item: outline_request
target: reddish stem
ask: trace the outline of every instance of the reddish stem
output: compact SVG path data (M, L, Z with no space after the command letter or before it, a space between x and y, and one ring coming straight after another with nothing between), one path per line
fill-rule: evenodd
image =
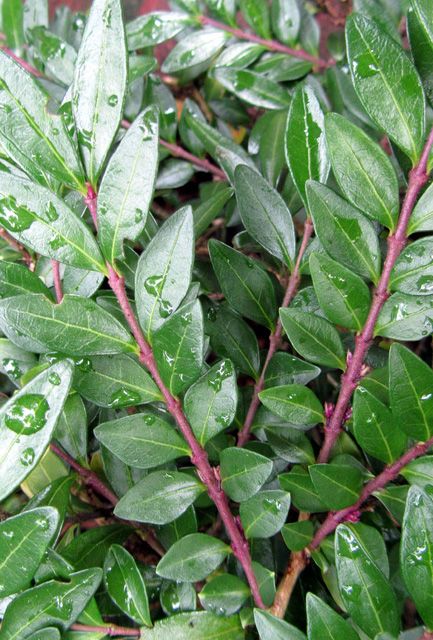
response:
M18 56L10 49L2 45L0 48L10 57L14 60L24 69L29 73L35 77L43 77L43 74L29 63Z
M263 46L271 51L282 53L310 62L321 68L326 68L336 63L332 60L326 61L310 54L304 50L291 48L277 41L264 39L258 36L220 22L203 15L198 18L201 24L205 26L210 26L230 33L238 39L247 40Z
M17 241L4 229L0 227L0 236L15 250L21 254L23 259L26 263L31 271L33 271L35 267L34 262L31 256L28 252L23 245L22 245Z
M199 445L183 411L180 401L171 395L161 378L151 348L145 339L128 299L123 278L115 271L111 265L107 265L109 273L109 284L116 296L125 318L140 349L140 361L149 371L164 397L168 410L175 420L191 451L191 460L197 471L220 515L230 539L233 552L243 569L249 584L256 606L264 608L257 581L253 570L248 543L238 522L231 512L228 500L209 462L206 451Z
M260 404L259 393L264 389L265 377L267 369L271 360L281 343L282 329L282 324L279 318L275 330L271 334L269 340L269 348L260 376L255 385L251 402L242 428L239 433L238 437L237 446L242 447L249 439L252 425L257 411ZM289 305L296 293L299 285L300 277L300 264L313 231L313 224L308 217L304 226L303 235L296 262L293 270L290 276L284 298L281 306L284 308Z
M84 199L86 205L91 215L95 229L98 230L97 211L97 195L90 183L87 183L87 193Z
M53 276L55 293L56 297L57 303L61 303L63 298L62 283L60 275L60 263L56 260L52 259L51 262Z
M76 623L70 626L70 630L75 631L95 633L102 633L107 636L114 637L118 636L135 637L139 638L141 633L139 629L129 628L119 626L115 625L105 626L95 626L85 625Z
M343 377L338 400L331 416L325 427L325 439L318 458L319 463L327 462L329 458L333 447L341 432L352 395L359 381L365 357L373 341L374 335L374 329L380 312L389 296L388 290L391 273L395 263L407 241L406 231L410 217L420 191L428 179L427 166L428 158L433 142L433 127L429 135L418 164L410 171L408 186L401 210L396 231L388 236L388 249L382 273L378 284L374 292L373 301L365 324L361 333L356 336L355 349Z

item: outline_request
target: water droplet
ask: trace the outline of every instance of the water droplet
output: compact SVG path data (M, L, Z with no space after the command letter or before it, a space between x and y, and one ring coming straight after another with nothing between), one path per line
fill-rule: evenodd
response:
M35 457L35 453L33 448L30 447L25 449L22 453L20 457L20 461L23 466L30 466L33 462Z
M431 293L433 290L433 276L429 275L426 275L421 277L417 280L416 285L421 293Z
M170 355L167 351L163 350L163 358L164 360L170 368L174 365L175 359L174 357Z
M137 223L138 224L142 222L145 216L145 212L141 209L140 208L136 208L135 211L135 223Z
M155 297L159 296L161 292L164 285L165 279L163 275L152 275L145 280L144 285L147 292Z
M75 364L81 371L86 372L86 373L91 371L92 369L92 364L91 360L87 357L83 357L79 358L75 358L74 360Z
M51 221L55 221L59 218L59 216L52 202L49 202L45 213L46 213L47 218Z
M8 231L17 232L27 230L35 220L36 214L24 205L18 205L14 196L5 196L0 199L0 222Z
M59 236L58 236L51 240L50 239L49 246L54 250L56 250L61 248L66 245L66 242L63 237Z
M7 411L4 418L5 424L11 430L19 434L28 435L35 433L44 427L47 420L46 415L49 409L49 404L42 394L26 394L17 398L11 407Z
M50 383L56 386L60 385L61 381L61 379L59 375L55 372L53 372L49 375L48 379Z
M173 308L169 301L161 299L159 303L159 313L162 318L166 318L170 316L172 314Z
M122 407L135 405L140 402L140 395L138 392L134 391L124 388L120 388L111 395L110 402L110 407Z
M263 501L263 505L265 510L270 512L274 514L274 515L278 515L281 510L282 506L281 502L279 500L266 498Z
M229 360L224 360L216 370L211 372L209 376L208 381L209 386L213 387L215 392L219 392L221 390L222 382L227 378L232 375L233 371L233 366Z
M154 423L155 421L155 416L149 414L143 416L143 420L146 425L150 425Z
M3 358L2 363L4 369L8 375L14 379L18 379L22 374L19 364L15 359L11 358Z
M354 74L358 77L362 79L368 78L376 75L379 70L377 65L371 53L370 52L366 52L357 57L353 61L352 66Z
M217 318L217 312L215 308L210 306L207 312L207 319L211 322L215 322Z
M143 141L149 140L156 135L158 130L157 126L158 122L153 111L147 111L143 116L142 122L138 125L140 130L143 134Z
M118 96L114 94L112 95L110 95L108 99L108 104L111 106L116 106L118 103Z

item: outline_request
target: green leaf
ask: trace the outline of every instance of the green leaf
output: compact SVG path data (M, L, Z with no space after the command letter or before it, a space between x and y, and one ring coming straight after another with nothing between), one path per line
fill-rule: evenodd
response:
M283 43L290 46L295 44L299 32L301 21L301 14L296 0L273 0L271 7L272 28L278 40Z
M359 636L350 624L341 616L336 613L333 609L312 593L307 593L306 602L308 625L308 640L359 640Z
M98 240L104 256L112 264L118 259L124 259L123 240L135 240L144 229L150 203L152 199L158 161L158 114L155 107L151 106L144 110L134 121L110 160L102 180L98 197Z
M269 410L283 418L293 426L307 429L320 422L323 422L323 409L321 403L311 389L300 384L292 384L269 388L259 393L260 400Z
M299 511L316 512L328 511L320 500L312 482L310 475L307 470L299 465L295 465L290 472L279 475L280 484L283 489L290 491L293 504Z
M51 293L40 278L26 267L18 263L4 261L0 261L0 294L2 298L5 298L26 293L43 293L46 297L51 297Z
M292 427L285 422L283 430L277 424L274 429L271 427L265 428L268 443L277 456L283 460L292 464L296 463L303 464L312 464L315 458L310 440L305 436L303 432L295 428L286 428L287 426Z
M335 511L351 505L356 502L361 491L363 480L363 475L361 470L357 467L346 464L341 464L333 463L331 464L317 464L309 466L309 472L314 486L321 501L329 510Z
M16 386L20 377L35 366L38 363L35 355L21 349L7 339L1 338L0 341L0 371L8 376Z
M294 522L284 525L281 531L282 536L287 547L292 551L300 551L310 544L314 534L314 525L312 521L308 520Z
M284 137L287 118L287 114L285 110L279 111L266 112L256 123L250 134L249 145L252 152L255 148L251 149L251 145L258 144L258 157L262 173L269 183L275 187L278 186L279 179L285 166L285 150ZM255 142L253 137L256 129L258 140Z
M235 371L230 360L222 360L214 365L211 369L189 388L184 399L184 411L193 431L201 446L232 424L236 412L237 400L237 388Z
M19 485L37 464L47 447L69 391L72 375L72 365L67 361L62 361L45 370L34 378L3 405L0 412L0 501L4 498Z
M397 291L411 295L430 295L433 291L433 270L431 257L433 252L433 238L426 237L415 241L405 247L399 256L393 268L390 279L390 287L392 291Z
M2 29L6 36L6 46L19 51L24 43L23 20L23 5L21 0L11 0L2 3L1 12Z
M258 342L255 333L246 322L226 305L220 305L217 307L209 307L205 316L205 332L210 338L210 342L213 350L220 356L230 358L238 370L254 378L258 377L260 366L260 359Z
M419 296L396 292L385 303L380 314L375 327L375 336L381 336L403 341L412 341L419 340L431 334L433 325L433 303L432 296Z
M423 489L428 485L433 485L433 456L427 455L414 460L407 465L401 472L401 473L410 484L415 484Z
M430 185L421 196L415 206L409 220L408 229L408 236L416 232L425 231L433 231L433 185Z
M347 611L357 625L370 637L375 637L377 633L388 632L397 636L400 629L400 614L395 594L388 579L371 559L363 547L355 528L348 524L340 524L336 530L335 543L336 564L340 594Z
M220 285L221 289L230 305L244 316L266 326L272 330L275 323L276 301L272 283L267 273L259 266L258 262L246 256L217 240L210 240L209 249L212 264Z
M286 520L290 505L290 494L280 490L269 490L262 491L245 501L241 503L239 513L246 538L269 538L279 532Z
M325 119L326 139L334 176L347 199L370 218L376 220L391 230L395 228L399 211L399 193L397 177L388 156L364 131L342 116L333 113L327 115Z
M410 9L407 13L407 28L412 55L418 72L423 83L426 94L431 103L433 96L433 70L432 66L433 42L433 18L432 7L428 0L413 0L410 4Z
M134 344L129 334L117 320L93 301L89 299L66 295L60 304L54 304L41 294L29 294L6 299L0 301L0 324L7 335L20 346L25 347L25 338L21 338L21 334L38 342L40 352L51 350L74 355L108 354L122 352L136 352L137 348Z
M395 485L389 484L386 488L374 494L396 520L398 523L402 523L403 519L407 495L409 489L408 485Z
M346 29L347 51L354 87L364 107L372 119L409 157L414 165L418 161L424 141L425 121L425 99L418 75L410 59L402 48L373 22L361 15L353 15L347 20Z
M127 55L120 0L93 0L78 53L72 90L72 108L76 126L78 141L89 181L95 187L122 116L127 77Z
M76 365L74 377L74 388L86 399L99 406L117 408L144 404L161 400L162 396L152 379L142 366L131 357L123 354L95 356L91 358L82 358L75 361Z
M87 443L88 437L86 408L79 394L72 394L67 399L64 406L62 414L60 416L53 436L72 457L80 462L86 461L87 453Z
M227 617L216 615L210 612L203 612L199 611L195 612L182 613L157 621L152 630L146 630L147 640L167 640L167 638L176 638L176 640L215 640L218 638L230 638L230 640L243 640L245 635L238 617L234 616Z
M263 38L270 39L271 35L270 28L270 24L269 8L267 2L264 0L240 0L239 5L240 10L247 23L249 24L251 28Z
M111 546L104 564L104 580L109 595L118 607L130 618L139 624L143 624L150 627L152 623L150 615L148 598L145 583L134 559L127 550L116 544Z
M400 551L401 557L401 568L405 584L423 621L429 629L433 626L433 565L432 561L433 553L433 501L431 495L419 487L413 485L408 492L404 518Z
M72 83L74 70L77 54L73 46L54 33L50 31L43 25L32 28L28 38L32 44L32 52L34 57L38 62L38 66L43 68L45 76L67 87Z
M283 327L289 339L293 346L302 356L315 363L345 370L345 352L339 335L335 328L327 321L315 315L294 309L280 309L280 316Z
M142 49L157 45L176 36L189 25L193 23L192 17L186 13L182 13L173 11L158 11L139 16L126 25L126 30L127 42L129 50Z
M106 273L106 267L94 238L89 229L68 206L65 202L45 188L26 179L2 173L0 188L0 224L15 238L25 245L41 254L55 259L69 265L84 269Z
M74 477L70 475L68 476L59 477L47 485L38 493L29 500L25 506L25 511L39 507L53 507L59 514L58 524L59 529L64 520L69 503L71 488L74 482ZM44 459L49 456L46 452Z
M184 305L165 322L155 333L153 337L153 350L158 369L163 381L172 395L177 395L184 391L198 378L202 370L203 364L204 335L203 318L200 302L198 300Z
M219 66L213 71L212 75L216 81L236 96L248 104L259 108L271 110L279 110L287 108L290 103L290 94L276 82L268 78L261 74L245 69L239 69L231 67Z
M102 567L104 563L106 556L112 544L123 544L131 533L131 528L120 524L114 524L97 527L88 530L74 538L61 552L62 556L77 569L82 569L90 567Z
M213 59L223 47L229 36L224 31L217 29L206 28L199 31L192 33L186 38L181 39L177 45L173 48L165 59L161 68L164 73L176 75L177 74L182 74L182 80L191 80L206 70L210 65Z
M306 640L305 634L292 625L266 611L255 609L254 612L254 620L259 634L260 640Z
M196 238L201 236L215 218L219 216L224 206L230 199L232 197L233 191L229 186L219 183L220 186L213 191L211 196L207 198L193 211L194 229L194 234Z
M28 637L28 640L60 640L61 638L60 633L57 628L52 627L44 628Z
M305 205L309 204L306 195L306 182L311 179L326 183L330 167L324 129L324 115L318 100L310 86L298 87L293 98L288 116L286 132L286 145L285 149L287 163L294 183Z
M16 596L7 608L3 620L1 632L3 640L19 640L30 637L32 633L51 624L58 626L63 630L67 629L78 617L99 586L103 572L99 569L90 569L71 574L67 583L53 580L32 588Z
M408 349L399 344L392 344L389 359L389 371L391 410L399 428L413 438L424 441L433 436L433 396L432 392L433 382L433 373L429 366Z
M126 464L133 467L142 468L153 468L177 458L190 455L190 450L182 438L176 431L174 427L160 416L150 413L140 413L103 423L97 426L94 432L99 441Z
M28 587L42 559L49 544L56 533L59 522L59 513L51 507L40 507L11 517L0 523L0 564L1 586L0 590L2 597L14 594Z
M320 369L317 367L296 357L291 354L283 352L277 352L272 358L266 370L265 379L265 388L295 383L305 385L312 381L320 375Z
M330 256L363 277L371 280L376 284L380 275L380 253L377 235L372 223L366 219L360 212L330 189L323 185L313 182L309 182L306 189L310 211L314 222L315 231L323 247Z
M222 487L225 493L233 500L237 502L245 501L259 491L259 490L269 477L272 471L273 465L272 461L264 456L252 451L236 447L228 447L221 452L220 459L220 471Z
M202 607L208 611L216 612L220 615L229 616L237 612L249 597L250 591L245 582L238 577L229 573L218 575L205 584L204 588L198 594Z
M221 540L206 534L200 533L196 533L185 536L173 545L170 548L159 562L156 569L157 574L165 578L178 581L189 582L196 582L204 579L219 566L231 551L229 546Z
M10 57L0 51L0 84L1 88L0 139L2 146L9 156L30 176L42 185L51 185L53 178L61 181L71 188L82 192L85 190L82 169L77 155L60 116L51 114L47 106L48 96L25 70Z
M195 500L205 489L204 485L194 477L188 474L175 471L155 471L145 477L122 497L115 509L115 514L120 518L155 524L164 524L170 522L180 516Z
M365 452L388 464L390 464L402 454L407 444L407 437L399 427L400 426L391 412L386 406L363 386L359 386L355 391L353 407L353 424L355 437Z
M315 291L321 307L325 313L328 320L338 325L359 331L362 329L367 318L371 302L369 289L363 280L351 271L330 258L326 254L312 253L309 262L310 271Z
M235 171L235 188L237 201L243 223L248 233L262 245L267 251L290 267L294 259L295 251L295 233L291 215L284 201L276 190L271 187L267 181L246 165L239 165Z
M135 294L138 313L141 325L144 330L146 338L150 343L153 334L178 307L186 294L190 283L193 258L194 238L191 208L187 206L170 216L147 246L145 250L141 255L137 266L135 286Z

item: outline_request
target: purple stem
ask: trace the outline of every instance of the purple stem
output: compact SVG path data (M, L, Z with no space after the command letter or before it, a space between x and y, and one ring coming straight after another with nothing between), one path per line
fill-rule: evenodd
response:
M265 381L265 375L270 362L281 343L282 329L282 324L279 318L275 329L271 334L269 340L269 348L260 376L255 385L252 398L247 413L244 424L238 435L237 446L242 447L249 440L251 428L257 411L260 404L259 393L263 390ZM289 305L296 293L299 285L300 277L300 264L313 231L313 224L308 217L304 226L303 236L294 268L290 276L284 298L281 306L284 308Z
M97 195L92 186L87 182L87 193L84 199L86 205L91 215L96 232L98 228L97 213Z
M303 50L291 48L277 41L264 39L258 36L220 22L203 15L198 18L201 24L205 26L210 26L227 32L239 39L250 41L263 46L271 51L282 53L304 60L308 61L323 69L335 64L334 60L326 61L314 56Z
M60 266L57 260L52 259L51 262L53 276L56 299L57 303L61 303L63 297L62 284L60 274Z
M328 462L333 447L342 429L352 395L359 381L365 357L373 341L374 335L374 330L379 314L390 294L388 290L391 273L395 263L407 241L406 231L410 217L420 191L428 179L427 166L428 158L433 142L433 127L429 135L418 164L410 171L408 186L401 210L395 233L388 236L388 249L382 273L378 284L374 292L372 304L365 324L361 333L356 336L355 349L345 372L342 377L342 382L337 402L332 414L325 427L325 435L324 442L318 457L318 463Z
M119 626L115 625L105 626L95 626L85 625L76 623L70 626L70 630L75 631L95 633L102 633L107 636L114 637L119 636L134 637L139 638L141 633L139 629L129 628Z
M28 252L23 245L22 245L17 241L4 229L0 227L0 236L15 250L21 253L23 259L26 263L31 271L33 271L35 266L33 260L31 256Z
M230 540L233 553L240 563L250 586L251 592L257 607L264 608L257 581L252 566L249 546L242 529L237 520L231 512L227 496L223 491L214 469L210 465L206 451L199 445L183 411L180 401L171 395L161 378L150 346L146 341L127 297L124 280L111 266L107 264L109 273L109 284L116 296L125 318L140 349L140 361L148 370L162 393L166 403L167 409L173 417L191 450L191 460L198 472L199 477L205 485L209 496L213 501L224 524Z

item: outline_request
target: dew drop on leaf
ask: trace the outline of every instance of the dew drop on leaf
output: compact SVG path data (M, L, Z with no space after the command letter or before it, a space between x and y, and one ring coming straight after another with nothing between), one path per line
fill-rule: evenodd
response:
M4 418L5 425L10 429L18 434L27 435L33 434L43 428L47 421L46 415L49 409L49 404L43 395L39 394L25 394L18 398L7 411Z
M31 465L33 463L35 456L34 448L28 447L21 453L20 460L21 464L26 467Z
M59 375L55 372L53 372L49 375L48 379L50 383L56 386L60 385L61 381L61 379Z
M111 395L110 402L110 407L114 408L119 407L130 406L139 403L140 399L140 393L124 388L120 388Z

